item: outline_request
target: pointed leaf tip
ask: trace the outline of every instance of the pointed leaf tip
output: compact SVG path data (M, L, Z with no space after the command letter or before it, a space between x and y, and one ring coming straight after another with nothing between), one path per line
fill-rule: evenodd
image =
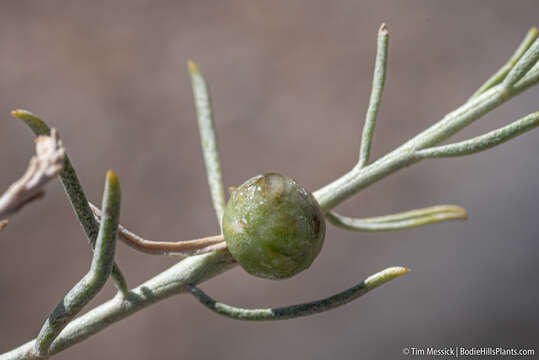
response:
M468 214L466 209L462 207L455 205L448 205L444 206L440 206L439 209L439 215L443 217L447 220L465 220L468 218Z
M456 207L455 211L456 217L456 218L464 220L468 219L468 214L466 209L461 207Z
M106 175L107 179L108 182L113 183L119 183L119 180L117 176L114 171L110 170L108 170Z
M20 109L16 109L11 111L11 115L15 117L20 118L24 116L24 115L28 113L28 111Z
M396 277L408 274L411 270L412 269L400 266L392 266L394 267L390 267L385 270L384 271L393 276Z
M404 267L398 266L393 266L379 272L368 277L365 281L365 285L370 288L374 288L379 286L389 281L401 276L405 275L411 271L410 269Z
M194 62L190 60L187 62L189 71L192 75L199 74L200 74L200 70L197 64Z

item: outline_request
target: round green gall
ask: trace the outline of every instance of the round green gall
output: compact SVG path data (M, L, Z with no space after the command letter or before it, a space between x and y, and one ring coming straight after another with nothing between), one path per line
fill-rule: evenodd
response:
M237 262L249 273L255 276L271 279L281 279L288 278L308 268L320 252L325 236L325 223L322 211L313 195L287 176L271 173L251 178L239 187L232 190L231 195L224 212L222 224L224 237L229 251Z

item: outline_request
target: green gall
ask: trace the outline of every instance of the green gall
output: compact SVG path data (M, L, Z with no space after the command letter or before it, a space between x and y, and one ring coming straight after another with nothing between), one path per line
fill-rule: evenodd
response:
M271 279L281 279L288 278L308 268L320 252L325 236L325 223L323 214L316 200L311 193L286 176L272 173L253 177L237 188L233 189L224 212L222 225L224 237L229 251L235 259L246 271L254 276Z

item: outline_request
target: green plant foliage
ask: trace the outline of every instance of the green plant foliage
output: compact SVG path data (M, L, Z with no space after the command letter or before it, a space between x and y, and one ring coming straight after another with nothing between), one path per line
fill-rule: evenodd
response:
M189 246L201 243L212 251L206 254L188 257L130 291L113 260L116 231L124 229L118 226L119 188L116 177L109 173L102 217L95 219L73 169L66 157L66 166L60 176L71 203L96 252L89 273L61 301L44 326L38 337L0 356L0 360L31 359L48 357L76 344L101 331L112 324L168 297L189 292L206 306L219 314L241 320L280 320L315 314L346 304L388 281L407 273L409 269L397 266L379 272L351 288L320 300L280 308L258 309L244 309L217 302L198 289L197 285L230 269L238 263L248 272L256 276L273 279L288 278L309 267L322 248L325 231L324 215L335 225L352 231L379 231L396 230L443 221L466 218L466 212L462 207L447 205L424 208L386 216L358 219L334 213L334 208L360 191L401 169L426 159L451 157L473 154L501 144L539 126L539 112L535 112L508 125L465 141L440 145L447 139L486 114L539 82L539 41L536 28L532 28L509 61L464 103L431 126L385 155L371 161L369 157L378 110L384 86L387 61L388 29L382 25L378 35L378 47L372 93L363 131L359 161L351 170L311 194L289 178L276 174L261 175L251 179L233 191L231 198L225 208L221 167L208 87L198 67L193 62L189 65L204 157L212 199L218 220L222 225L223 234L189 242ZM114 278L121 293L78 318L73 319L110 276ZM36 116L24 110L16 110L11 114L21 119L38 135L48 132L48 127ZM168 250L161 252L171 255L169 248L176 248L178 244L147 241L138 237L134 244ZM184 244L179 254L189 255ZM98 219L103 223L98 232Z

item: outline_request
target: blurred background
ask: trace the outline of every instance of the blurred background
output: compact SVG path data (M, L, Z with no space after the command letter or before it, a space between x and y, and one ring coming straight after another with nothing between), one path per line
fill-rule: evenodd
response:
M386 21L390 32L388 75L371 156L380 157L464 102L480 84L505 63L530 27L538 24L538 1L501 1L136 1L0 1L0 189L4 189L23 173L34 150L32 132L8 113L20 107L33 111L59 130L90 201L100 203L106 170L114 169L120 177L123 192L122 223L137 233L154 240L184 240L217 233L218 229L207 188L186 63L189 58L199 63L211 86L226 187L236 185L261 172L279 172L294 178L310 190L316 190L346 172L356 163L363 120L370 92L377 30ZM56 357L60 359L179 359L254 359L403 358L403 346L507 346L539 349L538 227L539 131L533 131L492 150L464 158L428 160L390 176L344 203L338 210L350 216L375 216L443 203L458 204L469 210L469 221L439 224L405 231L376 234L350 233L329 225L324 250L310 269L291 279L277 282L250 277L238 267L202 285L203 289L222 301L245 307L280 306L322 298L348 287L391 264L409 266L413 272L338 310L307 318L271 323L237 322L211 313L189 296L174 297L137 313ZM57 301L87 272L91 255L86 239L58 182L48 185L45 198L23 209L0 235L0 354L34 338ZM451 139L460 140L499 127L538 109L539 88L531 88ZM145 255L119 243L116 258L132 287L172 265L177 259ZM92 308L115 294L111 282L85 310Z

